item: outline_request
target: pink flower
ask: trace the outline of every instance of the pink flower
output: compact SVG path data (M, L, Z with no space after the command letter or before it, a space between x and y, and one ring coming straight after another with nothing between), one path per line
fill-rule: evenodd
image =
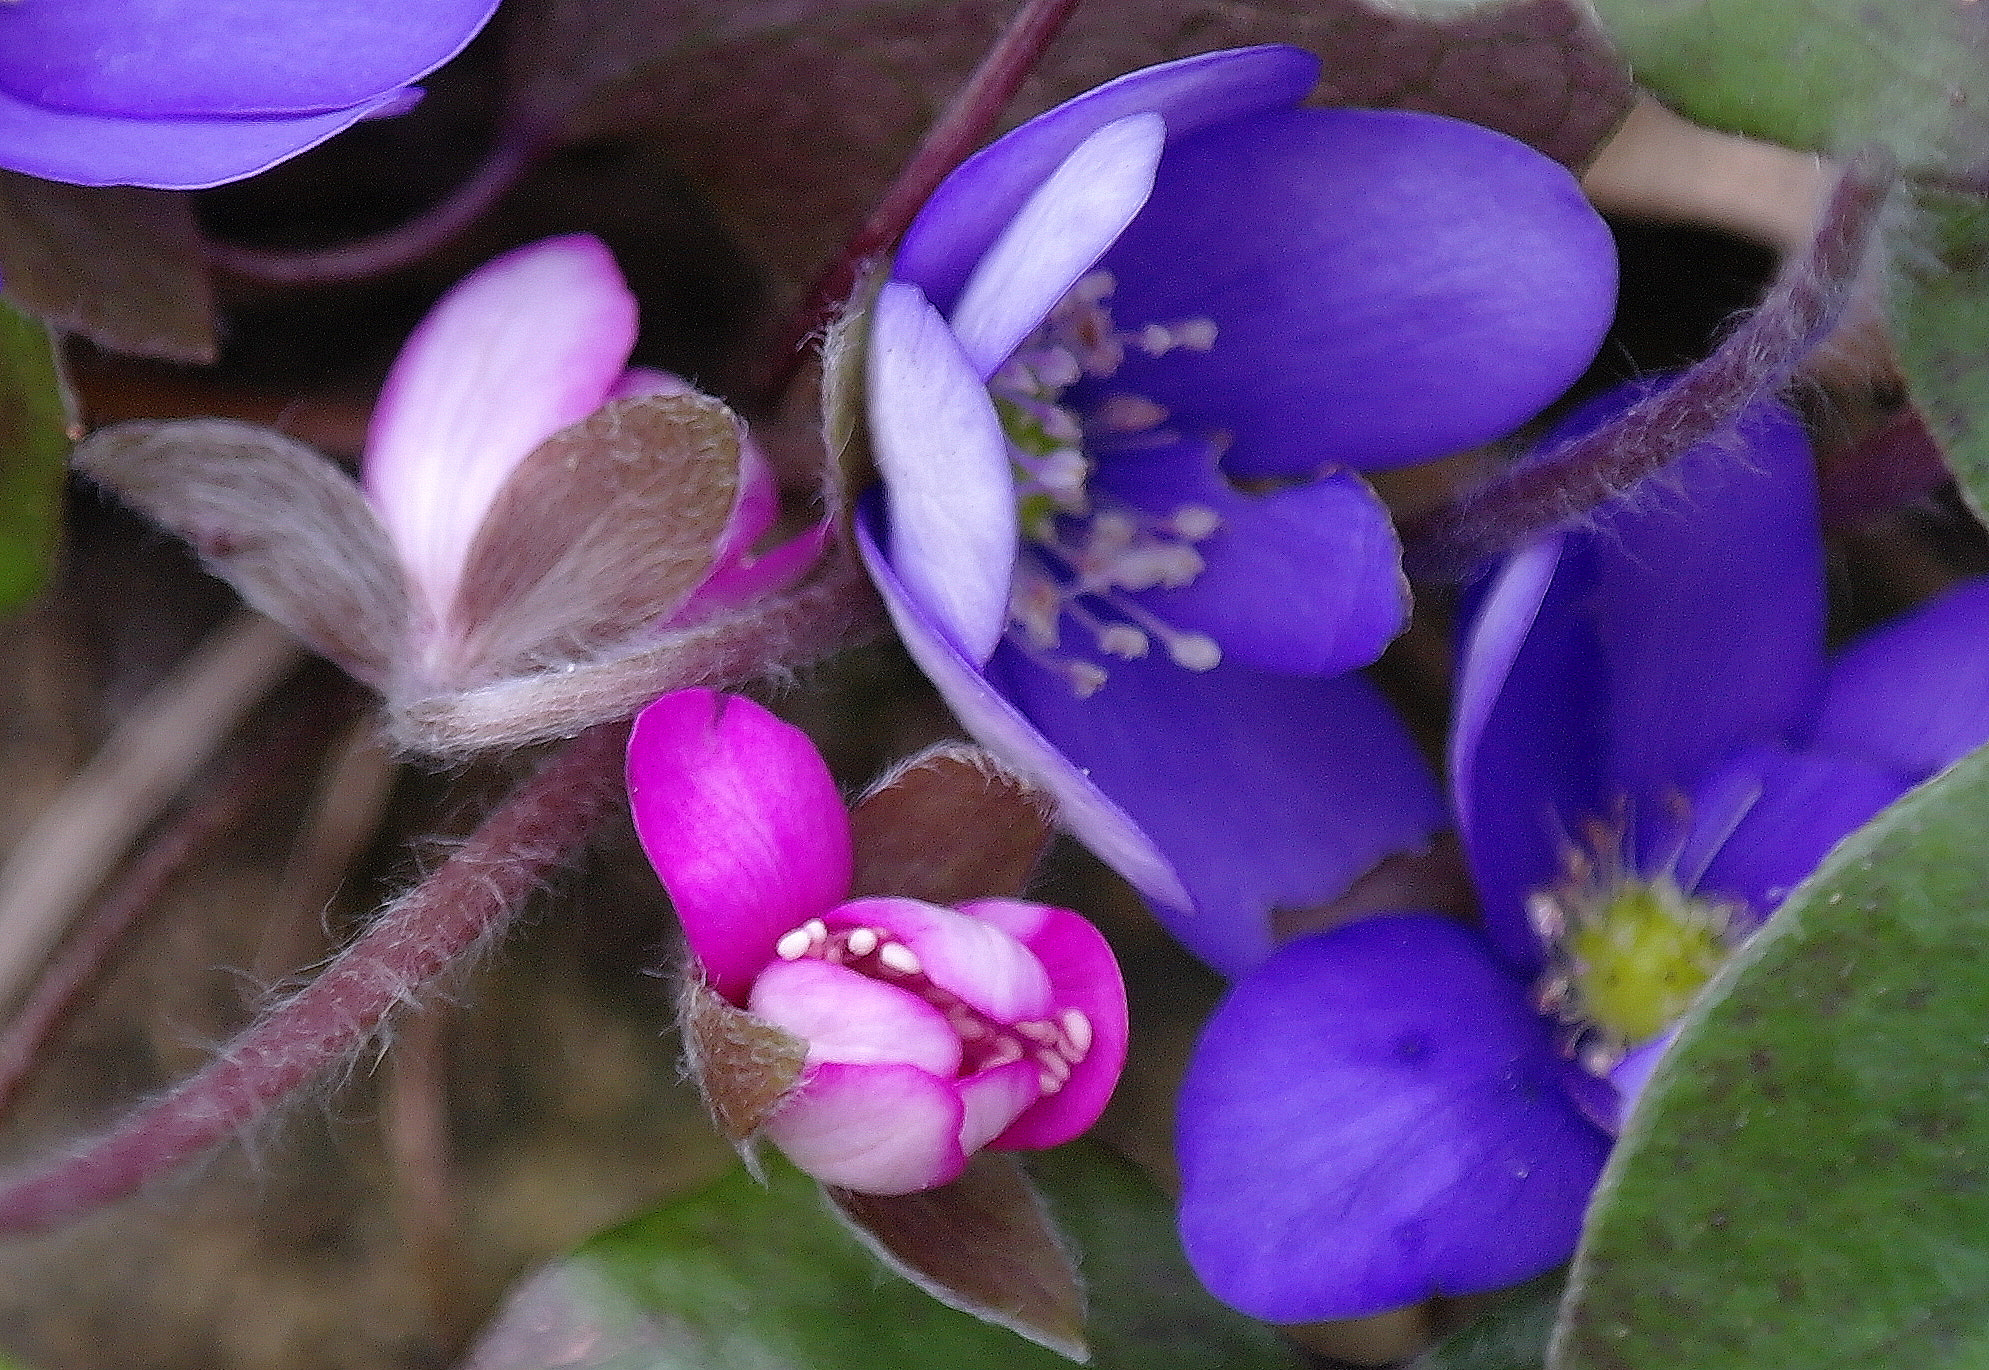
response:
M849 818L826 767L805 735L750 701L693 689L665 696L638 716L629 748L629 789L637 831L676 906L689 944L712 991L805 1044L801 1075L760 1129L799 1166L825 1183L874 1194L909 1193L952 1181L979 1148L1022 1149L1057 1145L1085 1131L1102 1111L1123 1066L1127 1043L1127 1004L1116 962L1099 932L1071 911L1010 899L984 899L949 909L909 898L848 899L854 864Z
M490 607L463 581L493 510L529 456L555 435L617 400L696 393L677 376L626 366L637 334L637 305L607 247L587 234L538 241L494 259L455 285L416 328L394 363L373 414L362 466L362 484L399 558L409 591L415 672L438 686L461 685L492 667L484 622ZM657 606L659 626L683 623L791 580L815 558L823 535L805 536L754 560L750 551L773 525L778 495L766 460L742 430L738 494L706 579L675 605ZM504 535L520 539L551 522L538 507L511 509ZM539 491L533 504L559 501L558 493Z

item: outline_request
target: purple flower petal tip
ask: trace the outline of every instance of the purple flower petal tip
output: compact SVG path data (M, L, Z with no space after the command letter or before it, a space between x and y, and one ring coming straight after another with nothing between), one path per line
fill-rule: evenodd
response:
M1502 1288L1553 1266L1571 1253L1588 1196L1609 1140L1577 1112L1560 1083L1565 1063L1526 994L1474 933L1432 914L1375 917L1290 944L1235 989L1207 1025L1181 1092L1177 1141L1184 1185L1180 1223L1190 1261L1214 1293L1254 1316L1286 1323L1363 1316L1438 1295Z
M408 108L407 87L461 51L495 11L495 0L272 4L249 0L166 0L141 6L97 0L25 4L0 7L0 166L52 180L192 189L241 178L294 155L361 119Z

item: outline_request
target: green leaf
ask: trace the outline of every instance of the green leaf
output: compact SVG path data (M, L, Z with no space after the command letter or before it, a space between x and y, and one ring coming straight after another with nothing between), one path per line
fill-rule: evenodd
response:
M1890 291L1894 342L1916 404L1954 474L1962 492L1979 517L1989 514L1989 204L1980 198L1922 190L1905 234L1908 247L1893 254L1895 265Z
M0 533L0 613L17 609L40 590L48 575L59 536L64 463L72 442L73 410L52 332L5 302L0 300L0 388Z
M539 1370L554 1344L565 1350L558 1363L575 1370L1054 1370L1070 1362L1014 1334L943 1306L885 1269L832 1213L815 1183L771 1155L766 1187L737 1170L704 1192L611 1230L521 1286L470 1358L477 1370ZM1275 1333L1222 1307L1201 1291L1178 1251L1170 1204L1129 1166L1094 1147L1079 1144L1033 1159L1031 1167L1072 1241L1090 1286L1093 1363L1110 1370L1297 1370L1303 1361Z
M1908 167L1944 165L1958 170L1981 157L1980 140L1970 133L1989 87L1982 51L1989 21L1974 5L1924 2L1877 4L1856 0L1596 0L1607 27L1645 87L1698 122L1806 149L1843 153L1873 140L1887 144Z
M1813 1370L1903 1366L1932 1370L1989 1365L1989 847L1989 749L1914 791L1844 842L1716 981L1667 1053L1605 1171L1575 1263L1551 1364L1557 1370Z
M1450 1336L1417 1359L1410 1370L1541 1370L1565 1280L1565 1271L1553 1271L1506 1292L1503 1301L1477 1321Z

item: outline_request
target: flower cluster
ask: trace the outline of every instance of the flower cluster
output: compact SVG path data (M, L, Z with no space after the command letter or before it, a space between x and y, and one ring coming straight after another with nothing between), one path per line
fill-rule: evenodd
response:
M1052 1147L1094 1123L1117 1081L1127 1048L1127 1008L1116 960L1095 928L1068 910L1010 899L983 899L950 909L909 898L849 898L853 861L849 818L826 767L804 734L749 701L692 689L663 697L640 714L629 745L628 789L638 834L673 901L700 973L719 997L789 1035L805 1053L797 1076L754 1127L804 1170L827 1183L868 1194L903 1194L954 1180L977 1150ZM707 1069L702 1084L711 1096L736 1087Z
M363 119L399 113L420 97L414 83L460 51L494 13L497 0L308 0L304 3L198 0L18 0L0 6L0 167L58 181L194 189L244 178L316 145Z
M1667 489L1510 557L1483 587L1463 650L1449 763L1458 824L1483 908L1483 932L1430 912L1404 909L1294 942L1236 988L1209 1024L1179 1102L1184 1241L1209 1287L1243 1309L1280 1322L1363 1315L1439 1293L1462 1294L1510 1284L1566 1260L1621 1113L1661 1053L1672 1024L1732 947L1771 913L1835 842L1911 786L1989 738L1989 581L1971 584L1826 658L1822 557L1811 456L1799 422L1777 407L1750 412L1735 441L1688 452ZM1619 396L1576 421L1587 424L1625 403Z
M968 161L939 189L907 234L869 320L868 429L883 482L858 511L859 545L907 646L973 735L1056 797L1068 827L1147 895L1188 945L1225 973L1243 974L1271 952L1271 912L1326 903L1387 852L1424 843L1441 820L1439 803L1390 713L1347 671L1370 662L1403 625L1408 596L1388 515L1356 472L1431 458L1504 435L1556 396L1590 360L1613 308L1615 269L1610 237L1565 171L1512 139L1436 115L1297 107L1318 77L1317 59L1293 48L1266 47L1208 54L1128 75L1029 122Z

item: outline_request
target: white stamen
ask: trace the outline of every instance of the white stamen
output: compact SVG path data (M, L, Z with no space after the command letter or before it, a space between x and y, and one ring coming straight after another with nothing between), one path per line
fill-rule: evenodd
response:
M802 930L806 932L812 944L820 944L826 941L828 935L826 926L821 919L812 919L802 925Z
M777 942L775 950L778 957L786 961L795 961L806 955L812 944L809 934L805 928L796 928L782 935Z
M1171 330L1175 345L1195 351L1206 352L1212 348L1217 338L1218 330L1214 321L1206 318L1197 318L1176 323Z
M1057 1026L1046 1021L1026 1020L1014 1025L1013 1030L1018 1034L1040 1045L1053 1045L1058 1039L1059 1031Z
M1103 626L1096 639L1100 650L1125 660L1133 660L1145 657L1150 649L1150 640L1147 634L1131 625L1121 624L1108 624Z
M859 927L848 933L847 946L852 955L859 957L867 956L878 947L880 939L876 931L866 927Z
M1059 1078L1046 1068L1039 1072L1038 1082L1040 1094L1044 1096L1054 1095L1060 1091L1067 1080Z
M877 950L878 959L885 968L899 974L908 976L919 974L922 970L922 963L910 947L898 942L886 942Z
M1197 633L1180 633L1166 641L1170 658L1182 668L1199 673L1211 670L1221 663L1221 649L1211 637Z
M1066 1054L1072 1056L1073 1061L1080 1061L1087 1056L1094 1040L1093 1028L1088 1017L1081 1009L1067 1008L1060 1017L1060 1024L1067 1048Z
M1168 419L1168 409L1142 396L1121 393L1105 397L1090 412L1092 426L1112 434L1125 434L1143 432L1157 427Z
M1174 511L1168 525L1175 534L1191 541L1199 541L1212 535L1221 525L1221 518L1215 511L1204 506L1186 505Z

